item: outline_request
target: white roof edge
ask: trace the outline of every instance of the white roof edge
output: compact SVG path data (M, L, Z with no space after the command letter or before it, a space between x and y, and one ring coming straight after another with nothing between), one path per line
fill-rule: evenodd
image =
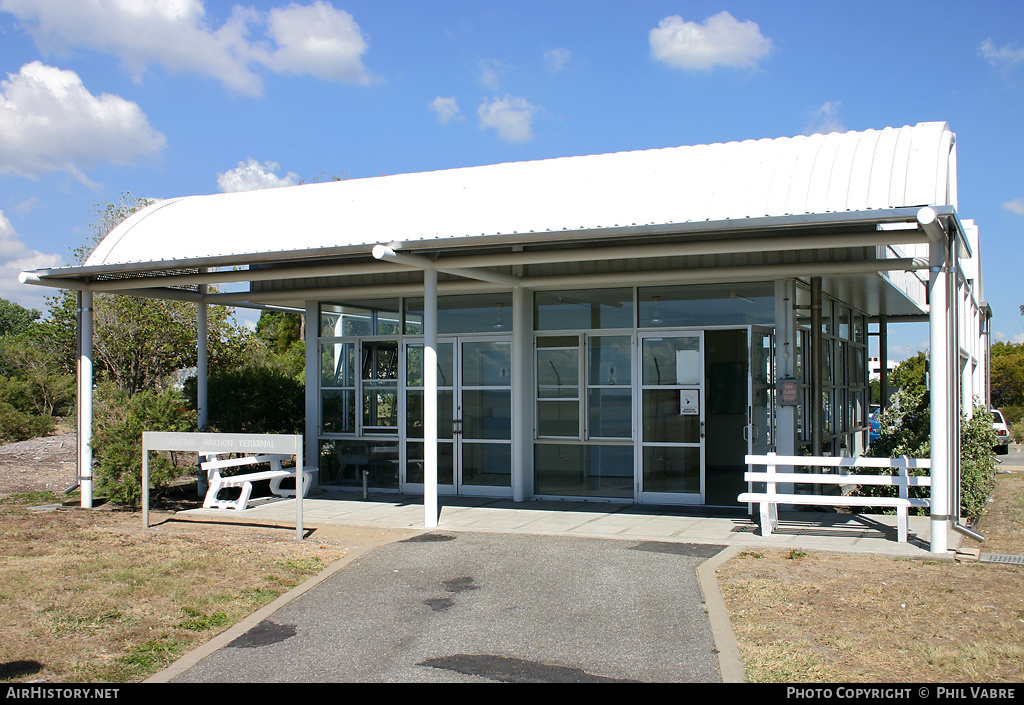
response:
M805 216L815 214L886 210L914 206L956 206L955 137L944 121L897 128L779 138L525 161L253 191L166 199L133 214L110 233L87 260L87 266L141 265L162 262L223 261L276 253L342 250L381 243L401 243L407 246L476 244L482 239L538 239L545 234L641 229L650 227Z

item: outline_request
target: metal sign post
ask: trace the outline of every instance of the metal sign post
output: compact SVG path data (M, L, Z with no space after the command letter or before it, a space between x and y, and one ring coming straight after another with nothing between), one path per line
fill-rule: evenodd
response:
M296 539L301 541L303 537L303 442L303 435L161 432L143 432L142 455L142 507L144 528L149 528L149 451L191 451L199 454L230 453L289 454L295 457Z

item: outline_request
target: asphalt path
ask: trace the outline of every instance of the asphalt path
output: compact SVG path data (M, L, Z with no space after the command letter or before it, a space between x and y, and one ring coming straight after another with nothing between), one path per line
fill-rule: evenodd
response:
M173 682L576 682L722 682L711 629L695 569L724 546L547 536L434 531L375 548L283 606L173 678Z

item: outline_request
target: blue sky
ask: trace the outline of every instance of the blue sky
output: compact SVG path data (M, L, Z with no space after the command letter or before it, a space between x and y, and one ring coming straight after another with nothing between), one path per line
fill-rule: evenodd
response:
M959 213L980 226L985 294L994 311L995 339L1023 341L1020 232L1024 225L1024 3L929 1L837 3L566 0L361 1L271 0L240 4L198 0L0 0L0 296L41 309L45 291L17 284L19 270L60 264L87 239L96 204L116 201L122 192L156 199L341 177L356 178L521 160L947 121L958 137ZM919 325L891 331L889 358L898 360L927 347L927 331Z

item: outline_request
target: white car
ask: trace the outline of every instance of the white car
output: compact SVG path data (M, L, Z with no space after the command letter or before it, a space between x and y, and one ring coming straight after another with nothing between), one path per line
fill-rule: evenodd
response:
M991 410L993 421L993 425L997 438L997 444L994 450L998 454L1003 455L1008 454L1010 439L1009 427L1000 411L995 409Z

